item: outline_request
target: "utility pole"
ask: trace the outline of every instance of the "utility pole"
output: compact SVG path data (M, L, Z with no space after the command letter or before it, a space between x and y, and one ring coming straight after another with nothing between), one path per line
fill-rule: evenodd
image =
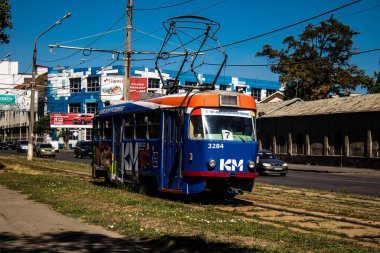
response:
M49 31L54 27L61 24L63 20L68 19L71 15L71 13L67 13L64 17L56 22L51 26L36 37L34 42L34 46L32 64L32 81L30 86L31 92L31 97L30 95L31 103L30 101L29 123L28 145L28 149L27 160L29 161L33 160L33 148L34 128L34 112L35 114L34 106L35 100L34 102L35 94L35 86L37 70L36 64L37 52L37 42L40 37Z
M126 12L127 12L126 34L126 43L124 57L125 57L124 64L124 76L123 89L123 93L124 101L129 101L130 99L130 79L131 57L132 29L132 16L133 0L128 0Z

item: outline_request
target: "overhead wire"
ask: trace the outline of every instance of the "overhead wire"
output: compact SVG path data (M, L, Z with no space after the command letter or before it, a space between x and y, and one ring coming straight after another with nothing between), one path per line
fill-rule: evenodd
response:
M90 46L101 38L117 24L120 20L126 16L126 13L122 13L124 14L114 22L105 32L100 34L98 37L84 47L88 47ZM38 61L47 62L55 62L60 61L65 59L70 58L75 55L82 51L78 51L74 52L74 53L62 58L53 60L40 60Z
M312 60L295 62L282 64L277 63L261 64L228 64L225 66L230 67L265 67L279 65L295 65L313 62L315 62L328 58L326 57L320 57L322 58ZM380 51L380 48L374 48L376 49L365 50L367 51L355 52L351 52L347 54L349 55L358 55L372 52L376 51ZM218 65L218 63L205 63L205 65L209 65L211 66Z
M192 0L189 0L185 1L175 4L163 6L156 7L144 8L134 8L134 10L141 11L148 11L161 9L165 9L173 7L175 7L194 1Z
M251 40L255 39L274 33L287 29L312 20L331 13L342 9L362 1L363 0L357 0L341 6L328 11L322 13L300 21L278 28L268 32L253 36L240 40L226 44L222 45L223 48L242 43ZM213 48L202 51L205 52L217 49L217 46Z

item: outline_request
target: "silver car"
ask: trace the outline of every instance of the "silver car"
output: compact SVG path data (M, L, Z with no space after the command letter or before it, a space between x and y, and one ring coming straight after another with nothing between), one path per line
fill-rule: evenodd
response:
M35 150L37 157L47 156L51 157L55 157L56 153L53 146L49 143L41 143L36 145L36 150Z

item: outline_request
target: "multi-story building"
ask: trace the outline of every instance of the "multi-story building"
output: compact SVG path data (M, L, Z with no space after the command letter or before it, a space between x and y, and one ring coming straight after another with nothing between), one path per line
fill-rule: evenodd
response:
M100 108L111 104L120 103L123 98L123 85L124 67L120 65L119 66L79 68L71 69L49 69L48 80L48 85L46 94L47 98L47 112L55 114L59 113L84 114L92 114L97 112ZM216 83L216 89L242 92L254 96L260 100L280 89L280 84L275 81L268 81L255 79L221 76ZM165 94L157 71L151 69L139 67L132 68L131 88L131 100L140 100L142 94L151 93ZM69 139L69 145L74 145L77 140L86 140L91 139L91 129L86 127L75 126L70 130ZM178 78L181 85L196 85L196 79L191 72ZM198 74L198 79L203 83L210 83L215 79L215 75L202 74ZM173 71L164 71L163 78L168 79L174 78L177 72ZM56 135L51 138L57 140Z
M12 141L16 140L27 139L28 135L29 118L30 94L30 90L26 90L29 86L31 79L31 74L19 73L18 62L12 61L2 61L0 64L0 141ZM42 80L42 74L47 72L47 68L42 66L37 66L37 74L40 75L40 80ZM39 107L38 102L38 90L35 97L35 108ZM35 118L38 119L37 109ZM39 110L42 111L44 106Z

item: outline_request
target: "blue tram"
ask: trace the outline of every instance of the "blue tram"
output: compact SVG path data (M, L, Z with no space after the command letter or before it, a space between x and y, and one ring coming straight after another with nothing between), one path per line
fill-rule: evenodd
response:
M235 195L244 191L252 191L255 179L258 175L256 171L256 166L258 143L256 139L255 124L256 105L254 98L244 94L222 91L208 90L210 91L199 91L186 94L175 94L142 101L128 102L103 108L94 118L93 130L94 146L94 152L92 164L94 178L104 177L106 181L117 182L131 182L140 183L152 190L188 195L211 191L229 192Z

